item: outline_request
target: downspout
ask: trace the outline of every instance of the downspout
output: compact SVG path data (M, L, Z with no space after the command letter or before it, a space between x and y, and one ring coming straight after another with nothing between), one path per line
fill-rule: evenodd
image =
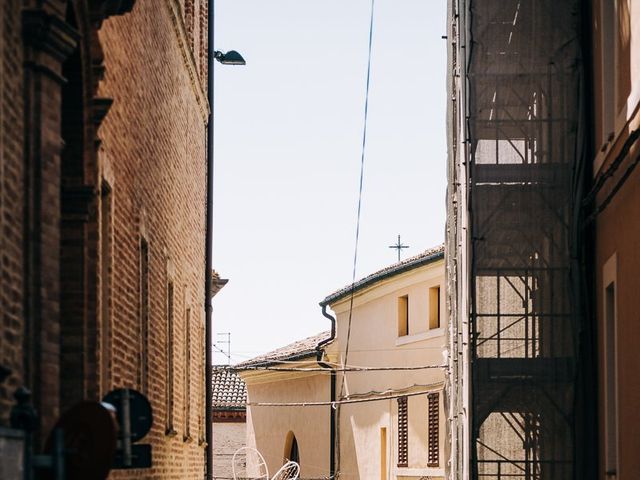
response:
M213 359L212 344L213 336L212 313L212 284L213 266L212 251L213 229L213 198L214 176L214 135L213 112L214 78L214 0L208 0L208 18L207 93L209 112L208 111L206 146L206 167L207 171L206 194L206 224L205 247L205 391L205 398L206 476L206 480L213 480L213 414L212 410L213 392Z
M336 474L335 470L336 464L336 408L334 403L336 400L336 372L334 367L322 361L324 351L322 347L335 339L336 329L336 319L328 313L326 304L320 304L322 308L322 315L331 321L331 334L329 338L319 343L317 347L317 362L320 366L331 370L330 396L332 404L330 408L330 458L329 462L330 468L330 479L334 479Z

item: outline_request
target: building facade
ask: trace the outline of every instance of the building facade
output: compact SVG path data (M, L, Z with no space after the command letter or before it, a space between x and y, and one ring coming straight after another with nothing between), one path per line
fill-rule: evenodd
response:
M325 359L331 364L347 370L336 372L336 447L335 470L340 479L377 479L384 480L429 478L444 479L447 450L444 433L446 424L444 410L445 332L448 320L444 306L444 247L438 247L388 267L328 296L320 303L335 312L336 340L325 347ZM371 371L348 371L349 367L376 367L380 369Z
M248 395L246 445L257 450L264 458L270 475L274 475L286 461L293 460L300 464L300 479L322 479L330 477L330 409L331 393L330 372L319 371L322 367L318 362L320 352L319 348L330 339L330 332L325 332L296 342L237 365L238 372L246 383ZM250 455L247 459L247 475L257 477L258 472L257 457ZM314 369L317 371L277 371L278 368L297 369Z
M98 400L115 388L134 388L149 397L155 418L150 432L143 440L154 448L151 469L114 471L113 478L202 478L204 467L204 287L206 167L205 133L208 108L206 93L207 3L203 0L77 0L17 1L3 2L0 41L1 141L0 198L2 241L0 364L7 378L0 384L0 424L9 428L16 389L28 388L39 423L33 432L34 453L40 452L60 415L81 400Z
M448 170L447 281L451 326L448 338L452 359L448 374L452 479L508 479L516 477L554 479L636 478L640 473L636 450L638 382L629 373L637 363L631 345L638 336L633 292L637 291L638 199L638 104L640 85L638 54L639 9L632 1L542 2L450 0L448 22L448 127L449 159Z
M625 480L640 476L640 459L637 454L640 442L636 433L640 425L640 415L636 406L640 400L640 383L634 373L640 366L635 350L640 334L637 295L640 288L638 247L640 243L640 147L640 12L640 5L633 1L593 1L591 15L593 51L593 104L594 118L592 142L593 182L586 200L589 207L589 218L595 230L594 275L594 312L596 320L598 371L599 457L598 478Z
M298 461L301 467L301 479L379 479L383 480L421 478L443 479L448 449L445 441L444 390L446 313L444 307L444 248L439 247L388 267L326 297L320 304L324 314L332 323L332 330L300 341L236 366L248 387L247 445L256 448L264 456L271 474L288 459ZM352 366L373 369L368 371L348 371Z

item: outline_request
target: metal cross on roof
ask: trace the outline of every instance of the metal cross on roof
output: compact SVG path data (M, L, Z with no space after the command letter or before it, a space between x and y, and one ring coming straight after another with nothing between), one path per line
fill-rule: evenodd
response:
M402 249L409 248L409 246L401 244L401 237L402 236L398 235L397 244L391 245L387 248L392 248L397 250L398 259L398 263L401 259L401 251Z

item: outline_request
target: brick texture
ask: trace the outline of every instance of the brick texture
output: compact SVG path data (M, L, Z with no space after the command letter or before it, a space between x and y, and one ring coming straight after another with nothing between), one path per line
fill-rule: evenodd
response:
M154 451L154 467L143 474L152 478L201 479L203 475L204 446L200 438L204 388L202 364L204 360L203 311L205 209L206 195L205 130L204 111L199 103L200 79L189 74L189 64L198 56L182 47L181 26L167 2L139 0L130 15L108 19L100 31L100 40L104 50L106 72L98 94L113 99L113 105L98 133L102 141L99 164L112 164L110 181L113 203L113 329L110 373L112 386L140 388L137 366L140 337L140 237L144 237L148 244L149 284L147 394L154 409L154 426L145 441L152 443ZM173 283L173 342L168 342L168 283ZM168 380L167 346L172 344L173 378ZM190 372L186 372L186 335L190 335ZM132 472L116 472L113 478L130 478ZM173 433L166 435L167 420L170 416ZM188 309L191 316L189 332L185 328ZM185 408L185 391L189 396L190 409ZM173 391L172 402L165 399L167 391ZM187 47L193 48L193 33ZM171 416L167 410L167 404L172 405Z
M13 374L4 382L0 384L0 425L8 426L10 406L13 402L12 395L15 390L23 381L23 298L23 205L24 199L22 186L23 172L23 150L22 51L20 37L20 0L6 0L0 6L0 269L0 364L12 370Z
M111 389L127 387L145 391L153 406L154 424L144 442L153 444L153 468L112 472L112 478L202 479L204 472L204 292L206 180L205 135L207 107L205 84L206 20L205 0L137 0L130 14L126 2L55 0L45 2L6 0L0 3L0 286L0 365L13 372L0 386L0 425L7 426L15 388L24 385L31 389L41 422L33 445L37 453L61 412L83 399L98 400ZM147 324L142 323L141 239L148 247ZM167 329L167 305L173 304L173 329ZM167 299L169 282L173 285L173 299ZM170 417L173 431L165 430ZM169 403L165 392L174 392Z

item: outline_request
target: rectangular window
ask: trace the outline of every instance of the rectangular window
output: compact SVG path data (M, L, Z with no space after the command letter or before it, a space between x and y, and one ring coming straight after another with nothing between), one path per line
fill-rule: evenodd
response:
M440 328L441 324L441 315L440 292L440 285L435 287L429 288L429 329L435 329Z
M387 480L388 477L387 474L388 467L387 462L387 431L386 427L381 427L380 430L380 480Z
M428 467L439 467L439 393L429 393L428 398Z
M618 56L620 48L618 23L618 14L617 1L613 0L605 0L601 2L601 39L600 50L601 54L602 110L602 139L603 147L614 138L615 130L615 121L618 108L616 109L618 81L616 77L622 77L616 74L619 68L618 61Z
M408 467L408 397L401 397L397 399L398 403L398 458L397 467Z
M606 384L605 401L605 411L606 455L606 475L616 475L617 471L618 455L618 430L617 407L618 400L617 395L617 353L616 330L615 291L615 283L611 282L605 289L605 363L605 380Z
M197 397L198 413L198 444L201 445L205 443L204 423L205 413L205 392L206 390L202 382L197 382L199 393ZM202 320L201 314L199 314L197 324L198 340L198 354L200 359L205 359L205 332ZM205 378L205 370L203 361L196 362L198 370L198 378Z
M140 322L140 350L139 375L138 383L142 392L146 394L148 390L148 371L149 343L148 339L149 335L149 249L147 240L141 237L140 242L140 306L139 310Z
M398 297L397 311L398 309L397 315L398 337L405 336L409 334L409 308L408 295Z
M166 323L166 336L167 340L166 345L166 435L175 435L174 422L174 284L170 280L167 285Z
M184 366L184 397L183 401L184 407L184 435L183 439L186 441L191 439L190 432L191 402L191 387L190 383L191 361L191 310L189 307L185 313L185 317Z
M100 367L101 389L103 395L109 392L110 388L111 350L111 286L112 264L112 204L111 189L107 183L103 181L101 192L100 217L100 312L101 318L100 351Z

